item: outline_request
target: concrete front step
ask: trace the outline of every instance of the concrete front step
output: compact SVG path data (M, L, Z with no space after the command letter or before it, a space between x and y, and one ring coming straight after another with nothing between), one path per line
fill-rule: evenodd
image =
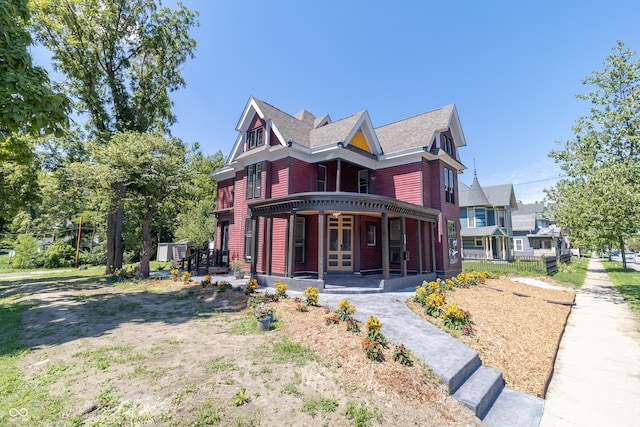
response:
M509 427L516 426L538 427L542 418L545 403L543 399L521 392L504 387L501 392L482 420L487 427Z
M504 381L501 372L491 368L480 366L471 375L453 394L454 398L462 403L474 412L478 418L483 418L504 387Z
M334 294L359 294L382 293L384 290L381 288L377 287L351 287L330 285L326 285L322 290L323 293Z

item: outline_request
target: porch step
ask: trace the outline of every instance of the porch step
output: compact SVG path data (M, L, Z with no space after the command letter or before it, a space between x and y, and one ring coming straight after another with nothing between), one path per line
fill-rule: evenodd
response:
M454 398L462 403L474 412L476 416L482 419L485 415L504 387L504 381L501 372L481 365L458 389L453 395Z
M379 287L357 287L351 286L329 285L325 285L322 291L323 293L332 294L364 294L381 293L385 290Z

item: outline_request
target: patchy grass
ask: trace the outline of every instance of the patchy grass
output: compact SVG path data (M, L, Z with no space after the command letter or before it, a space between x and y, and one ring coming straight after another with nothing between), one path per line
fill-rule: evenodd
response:
M582 286L586 277L589 262L588 258L571 257L571 263L567 264L560 264L559 271L552 276L555 280L565 283L573 284L578 287Z
M612 261L601 261L607 272L609 277L616 287L616 288L622 295L635 315L640 319L640 272L629 268L625 271L624 271L620 262Z

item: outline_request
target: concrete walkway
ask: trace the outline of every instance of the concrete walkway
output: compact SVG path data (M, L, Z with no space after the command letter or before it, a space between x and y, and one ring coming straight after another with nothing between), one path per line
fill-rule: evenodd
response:
M560 346L551 383L547 395L540 427L571 426L640 426L640 324L609 279L599 259L591 258L585 283L576 296L576 305L572 310Z

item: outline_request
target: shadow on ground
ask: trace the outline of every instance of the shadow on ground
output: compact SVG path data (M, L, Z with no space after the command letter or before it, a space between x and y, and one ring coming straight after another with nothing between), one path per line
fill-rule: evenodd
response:
M67 283L69 279L65 278L65 282L57 281L40 282L20 284L13 282L10 287L0 287L0 297L22 294L27 295L13 304L22 304L25 308L21 314L21 339L30 349L36 349L46 346L55 345L83 338L100 336L126 323L145 323L162 322L166 324L178 324L197 319L207 318L219 312L236 312L246 309L246 297L242 291L229 290L219 293L212 292L210 288L205 295L200 284L160 293L144 290L131 290L121 287L115 287L105 283Z

